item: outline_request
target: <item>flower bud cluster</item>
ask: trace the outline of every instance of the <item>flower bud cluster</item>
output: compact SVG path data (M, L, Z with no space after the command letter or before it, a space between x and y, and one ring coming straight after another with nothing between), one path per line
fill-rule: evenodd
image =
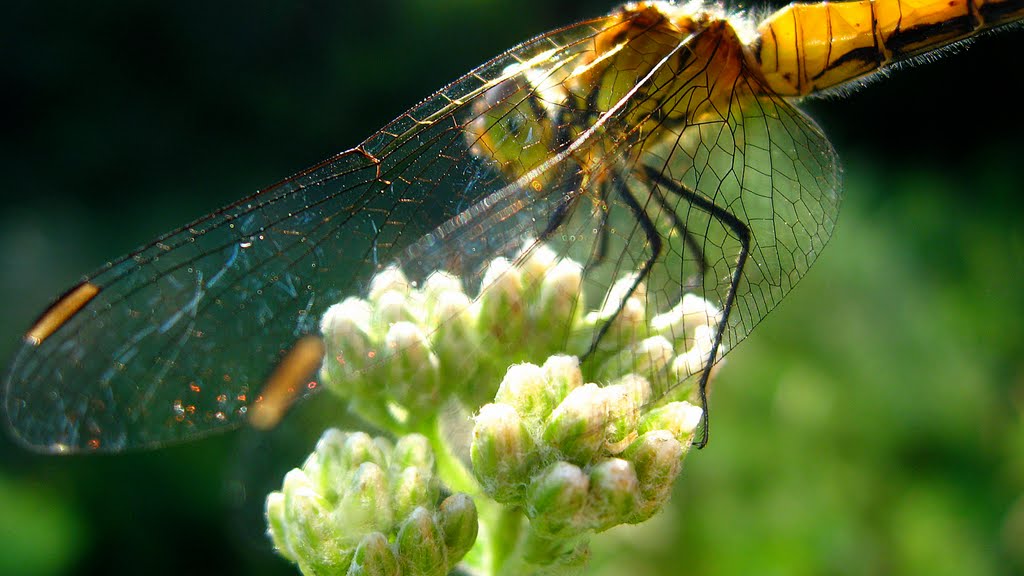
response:
M449 573L475 542L477 531L477 513L473 501L465 494L453 494L440 502L439 484L434 475L434 457L426 439L418 435L404 436L393 445L383 438L372 438L364 433L346 433L333 429L324 433L313 452L300 469L294 469L285 476L282 490L270 493L266 500L266 513L271 537L279 553L297 564L304 574L428 575L442 576Z
M480 383L497 382L508 365L539 355L543 357L566 349L569 334L582 323L582 310L575 302L581 297L582 267L569 259L559 259L550 248L540 245L513 263L505 258L495 258L484 270L478 299L467 294L460 278L444 272L433 272L420 287L409 281L398 268L389 268L374 276L366 299L350 298L331 307L322 318L321 327L328 349L322 377L328 386L355 401L357 410L367 417L365 406L389 405L392 413L400 413L400 419L417 417L423 406L440 406L445 398L457 397L473 408L492 398L495 388Z
M646 411L652 397L652 389L647 379L633 374L605 387L585 382L575 357L553 356L541 367L525 363L509 369L495 397L495 402L484 406L476 416L471 451L474 472L487 494L500 503L521 507L529 517L533 531L550 540L603 531L619 524L640 522L652 516L664 505L701 418L702 409L684 401L671 402Z
M366 299L350 298L329 308L320 323L328 351L321 376L328 387L350 399L356 412L387 429L413 430L410 420L426 415L425 406L441 407L448 398L459 398L472 411L491 399L504 371L512 364L556 354L588 356L588 366L597 367L587 376L596 381L606 382L634 373L647 379L659 397L673 389L675 398L685 398L691 391L676 386L705 367L721 312L700 297L688 293L674 308L657 316L648 310L645 288L632 274L612 284L599 310L586 314L583 266L569 258L559 258L552 249L541 243L514 261L499 257L490 262L483 274L478 298L468 296L460 278L436 271L419 286L409 281L398 268L389 268L374 276ZM591 349L600 332L598 348Z

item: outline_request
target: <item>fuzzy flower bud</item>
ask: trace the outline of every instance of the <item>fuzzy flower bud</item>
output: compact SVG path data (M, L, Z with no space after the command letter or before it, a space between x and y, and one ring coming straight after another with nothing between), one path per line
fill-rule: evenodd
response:
M364 537L356 549L346 576L402 576L396 554L389 545L386 536L379 532L373 532Z
M429 275L423 284L421 297L426 307L428 315L434 313L433 304L443 295L453 293L459 293L464 294L464 291L461 279L457 276L443 271L436 271Z
M578 531L584 524L583 514L587 503L590 482L589 478L582 469L568 462L558 461L547 468L531 483L527 499L527 513L533 520L531 525L534 529L551 537L556 537Z
M551 397L560 401L566 397L571 391L583 385L583 378L578 357L559 355L549 357L543 365L544 377L548 385L548 390Z
M477 512L473 501L468 495L459 493L448 497L441 504L438 519L450 557L460 558L466 554L476 541L478 530Z
M581 264L563 259L547 272L541 283L536 315L538 322L539 335L546 335L545 339L553 344L552 349L561 343L566 341L574 325L582 315L582 308L579 301L582 293L583 271Z
M695 328L691 347L683 354L677 356L673 362L672 371L678 379L684 379L703 370L709 357L713 345L714 329L708 326L702 325Z
M589 496L589 502L594 530L599 532L628 521L641 499L639 482L632 464L625 460L614 458L603 461L590 472L591 488Z
M414 407L438 403L439 386L438 363L437 358L433 355L426 337L420 328L415 323L402 321L393 323L387 333L385 343L392 356L387 365L392 384L391 393L397 402L406 407Z
M500 502L512 500L519 497L528 479L536 457L534 450L536 444L513 407L497 403L484 406L476 417L471 448L471 456L474 472L487 494Z
M407 516L397 535L396 542L402 573L411 576L445 576L449 571L444 534L434 517L426 508L418 507Z
M552 410L555 405L554 399L549 397L546 378L542 368L532 364L524 363L510 367L500 385L495 397L495 402L515 407L517 413L529 426L534 427Z
M639 485L641 498L629 522L634 523L646 520L663 507L670 495L674 480L681 470L685 447L668 430L655 430L645 434L634 441L622 455L624 459L633 463Z
M585 463L590 461L602 447L605 441L604 434L608 416L607 395L604 390L595 384L587 384L571 391L552 413L543 432L544 441L551 446L556 447L567 461Z

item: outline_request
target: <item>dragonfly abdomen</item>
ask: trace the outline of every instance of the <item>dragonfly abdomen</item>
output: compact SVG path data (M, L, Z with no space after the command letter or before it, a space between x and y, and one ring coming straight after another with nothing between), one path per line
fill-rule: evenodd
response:
M926 53L966 39L983 31L1024 18L1024 0L861 0L852 2L823 2L807 4L794 3L774 13L761 23L752 51L770 88L782 96L801 96L847 84L879 71L893 63Z

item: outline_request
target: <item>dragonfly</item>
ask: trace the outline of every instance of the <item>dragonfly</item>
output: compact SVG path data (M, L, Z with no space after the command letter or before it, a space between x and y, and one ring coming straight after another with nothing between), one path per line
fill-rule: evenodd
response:
M714 364L744 339L808 271L833 232L841 201L841 166L823 131L797 106L804 97L848 91L902 63L931 58L937 50L1024 18L1020 0L859 0L851 2L792 4L757 22L714 5L645 2L624 5L609 14L542 34L494 58L419 103L357 146L171 232L86 276L51 305L26 332L4 378L3 405L10 431L27 448L49 453L108 452L157 447L194 439L248 423L261 400L260 391L283 386L301 396L312 390L300 384L326 360L318 342L319 319L329 306L350 296L367 294L372 276L387 266L397 266L415 280L442 269L479 288L486 263L502 255L516 262L542 243L585 264L585 283L602 296L579 306L610 308L614 317L641 286L652 314L674 307L684 292L694 292L718 309L710 351L696 378L705 418L699 445L707 440L706 384ZM615 278L632 278L625 290L611 290ZM598 330L592 349L607 335Z

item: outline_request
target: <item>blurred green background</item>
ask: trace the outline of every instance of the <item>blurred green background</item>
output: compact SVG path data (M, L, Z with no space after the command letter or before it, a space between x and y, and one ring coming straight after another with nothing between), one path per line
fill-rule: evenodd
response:
M712 444L690 458L671 510L643 528L616 531L595 546L595 574L1024 574L1024 140L1024 115L1008 74L1020 75L1021 29L985 37L930 64L909 68L844 98L810 102L806 107L832 137L845 164L846 200L835 237L805 281L728 359L712 399ZM611 2L415 0L376 3L251 1L138 3L97 0L89 3L15 0L7 5L0 35L4 125L0 156L4 201L0 214L0 357L8 358L36 314L83 273L184 222L355 144L428 94L495 54L542 31L610 10ZM54 458L32 455L0 439L0 574L291 574L291 567L271 555L256 526L233 509L243 494L231 479L277 463L242 433L155 452L111 457ZM258 466L238 456L256 452Z

